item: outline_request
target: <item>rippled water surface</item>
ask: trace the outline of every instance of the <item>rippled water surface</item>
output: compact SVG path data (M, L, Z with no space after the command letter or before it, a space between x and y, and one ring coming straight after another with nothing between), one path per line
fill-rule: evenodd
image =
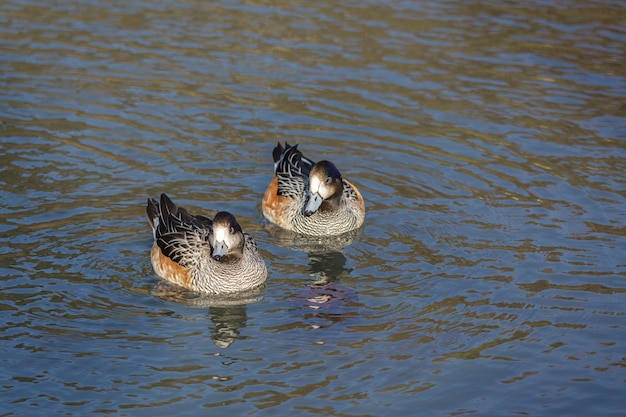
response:
M626 76L626 7L622 1L492 2L488 1L288 2L238 1L6 1L0 4L0 272L0 388L3 416L58 415L321 415L328 416L439 415L618 416L626 409ZM152 238L144 213L145 199L163 192L194 212L231 211L256 239L270 271L267 286L259 293L225 303L163 286L153 274L148 256ZM310 159L331 159L364 195L368 212L364 229L352 242L312 247L266 224L260 210L261 197L271 177L273 145L284 140L299 145Z

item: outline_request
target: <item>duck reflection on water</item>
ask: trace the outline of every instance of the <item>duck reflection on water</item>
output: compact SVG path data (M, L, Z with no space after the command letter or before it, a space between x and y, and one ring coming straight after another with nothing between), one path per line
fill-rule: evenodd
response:
M335 252L340 252L348 246L352 244L357 237L361 234L363 227L358 228L339 235L331 236L313 236L298 234L272 224L267 224L265 228L269 238L272 242L278 246L299 251L304 252L310 255L317 254L323 254Z
M262 300L265 285L252 290L229 294L215 295L196 292L162 281L157 284L152 293L161 299L183 304L193 308L208 309L208 316L211 322L211 337L216 347L224 349L230 346L241 337L241 329L246 327L247 317L247 305Z

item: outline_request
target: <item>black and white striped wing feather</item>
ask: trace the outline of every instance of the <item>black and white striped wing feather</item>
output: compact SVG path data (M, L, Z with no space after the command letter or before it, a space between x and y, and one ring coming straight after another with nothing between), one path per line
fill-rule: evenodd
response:
M155 239L163 254L184 267L192 267L196 265L201 253L211 250L208 241L208 236L212 227L212 220L204 216L198 215L197 216L191 215L183 208L177 208L175 204L164 194L162 194L160 204L153 200L157 207L158 211L158 224L155 224Z
M308 180L309 174L314 162L303 156L301 152L296 148L299 145L291 146L285 143L285 149L279 143L274 150L275 170L278 180L278 195L293 198L300 198L305 194L308 189Z

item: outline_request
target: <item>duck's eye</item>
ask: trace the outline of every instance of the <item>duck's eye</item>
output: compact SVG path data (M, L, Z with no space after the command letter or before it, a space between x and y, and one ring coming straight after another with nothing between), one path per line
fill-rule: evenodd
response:
M233 228L231 225L230 230L230 234L234 234L235 232L234 226Z
M326 184L330 184L332 182L332 178L330 176L326 176L328 177L325 177L325 182Z

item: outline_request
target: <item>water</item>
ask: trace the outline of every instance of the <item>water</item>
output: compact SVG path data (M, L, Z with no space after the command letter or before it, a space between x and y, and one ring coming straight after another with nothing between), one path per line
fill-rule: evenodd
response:
M618 416L625 410L626 244L626 77L624 66L626 7L619 1L525 2L263 2L7 1L0 6L0 241L1 277L0 391L3 416L54 415L334 415L338 416L441 415ZM152 239L144 213L145 200L163 192L194 212L232 211L257 241L269 268L268 285L260 292L225 304L164 287L152 273L148 255ZM271 177L271 150L278 140L298 143L310 159L330 158L363 193L368 211L364 231L344 248L313 248L265 224L260 209L262 194Z

